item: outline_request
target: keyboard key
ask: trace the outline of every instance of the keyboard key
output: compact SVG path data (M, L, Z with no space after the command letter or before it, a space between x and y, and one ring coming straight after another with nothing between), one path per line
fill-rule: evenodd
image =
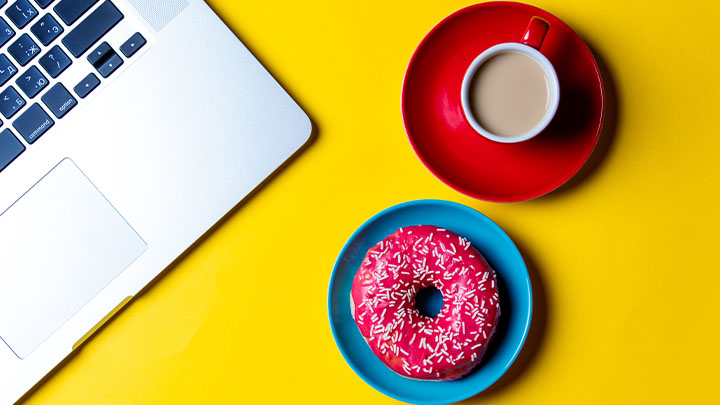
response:
M6 14L10 19L19 29L24 27L37 16L38 13L36 9L30 4L28 0L19 0L14 3L6 10Z
M75 93L82 99L86 97L100 84L100 80L92 73L87 76L79 83L74 88Z
M67 90L61 83L57 83L41 97L42 100L48 108L57 118L61 118L64 116L77 105L77 101Z
M113 51L112 47L106 42L101 43L95 50L88 54L87 59L93 66L97 68L101 64L100 61L109 57Z
M7 81L17 73L17 69L6 55L2 54L0 57L0 86L4 85Z
M110 46L107 42L103 42L100 46L90 53L87 58L89 62L93 65L104 78L108 77L125 62L122 59Z
M99 0L61 0L54 8L54 10L65 23L67 25L71 25L76 21Z
M72 62L68 56L64 53L60 47L56 45L47 52L39 59L39 63L48 74L53 78L57 77L66 69L70 66Z
M0 172L6 168L11 163L21 154L25 151L25 147L13 134L9 129L4 129L0 134Z
M48 80L45 78L37 67L32 66L15 81L17 85L25 94L29 98L33 98L43 89L48 85Z
M0 95L0 112L4 117L8 119L12 117L18 111L23 108L26 102L12 86L4 90Z
M10 26L4 19L0 18L0 46L2 46L10 40L15 34L15 32Z
M5 5L7 2L7 0L0 0L0 8L4 6L5 6Z
M36 3L43 9L47 8L54 0L35 0Z
M40 51L39 46L32 40L28 34L24 34L8 47L8 51L22 67L24 66L32 60Z
M141 48L147 43L146 39L138 32L129 38L124 44L120 46L120 51L124 54L126 58L130 58Z
M59 36L64 30L60 24L53 18L51 14L46 14L32 26L31 30L35 36L43 45L47 46Z
M38 139L49 129L54 125L54 121L50 117L37 102L31 106L14 121L13 125L20 134L29 144L33 144Z
M112 2L108 0L95 9L86 19L81 22L69 33L62 39L63 44L66 46L73 56L79 57L99 40L105 34L119 22L124 18L123 14L118 10Z
M112 55L99 67L97 69L103 78L107 78L115 72L124 62L118 54L113 51Z

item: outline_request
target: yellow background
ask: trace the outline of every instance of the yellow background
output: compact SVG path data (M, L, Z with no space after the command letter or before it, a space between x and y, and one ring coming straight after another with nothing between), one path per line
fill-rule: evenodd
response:
M710 402L717 399L718 275L720 182L720 68L718 2L642 1L532 1L571 25L589 43L606 70L608 88L614 89L617 111L590 164L573 184L538 200L512 204L485 203L458 194L433 177L417 160L405 136L400 111L400 91L406 65L419 41L440 19L473 2L425 0L397 1L254 1L208 0L212 7L304 107L318 127L318 138L307 150L144 295L138 298L30 398L28 404L47 403L395 403L365 384L345 363L331 337L326 310L327 283L336 256L350 234L372 214L397 203L426 197L452 200L474 207L498 222L516 240L531 267L537 306L529 341L516 364L498 384L467 403L585 403Z

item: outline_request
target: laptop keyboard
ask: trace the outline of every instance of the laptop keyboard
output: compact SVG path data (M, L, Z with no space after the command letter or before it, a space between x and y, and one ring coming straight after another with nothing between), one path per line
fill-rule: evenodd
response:
M111 0L0 0L0 116L0 173L27 149L22 139L29 147L48 131L100 85L102 80L108 78L141 48L148 42L139 31L131 36L116 51L103 39L125 16ZM73 63L84 63L87 67L87 75L81 80L73 79L63 80L63 74Z

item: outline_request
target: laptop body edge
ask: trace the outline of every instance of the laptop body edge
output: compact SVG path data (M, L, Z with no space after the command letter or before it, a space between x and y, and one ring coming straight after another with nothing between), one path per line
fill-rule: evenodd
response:
M68 158L147 244L147 249L105 286L26 357L22 359L0 341L0 403L11 403L21 398L69 355L80 340L123 301L141 291L220 220L309 142L313 129L309 118L202 0L191 0L187 8L156 34L152 48L111 83L78 113L56 131L47 134L10 167L12 171L0 174L0 189L9 191L0 195L0 212L16 203L17 199L61 162ZM115 4L129 11L129 5L119 0Z

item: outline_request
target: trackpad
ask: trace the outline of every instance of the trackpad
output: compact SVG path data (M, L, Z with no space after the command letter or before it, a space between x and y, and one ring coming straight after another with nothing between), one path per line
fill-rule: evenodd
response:
M65 159L6 211L0 215L0 337L21 360L29 355L146 250L147 245L107 200L70 159Z

